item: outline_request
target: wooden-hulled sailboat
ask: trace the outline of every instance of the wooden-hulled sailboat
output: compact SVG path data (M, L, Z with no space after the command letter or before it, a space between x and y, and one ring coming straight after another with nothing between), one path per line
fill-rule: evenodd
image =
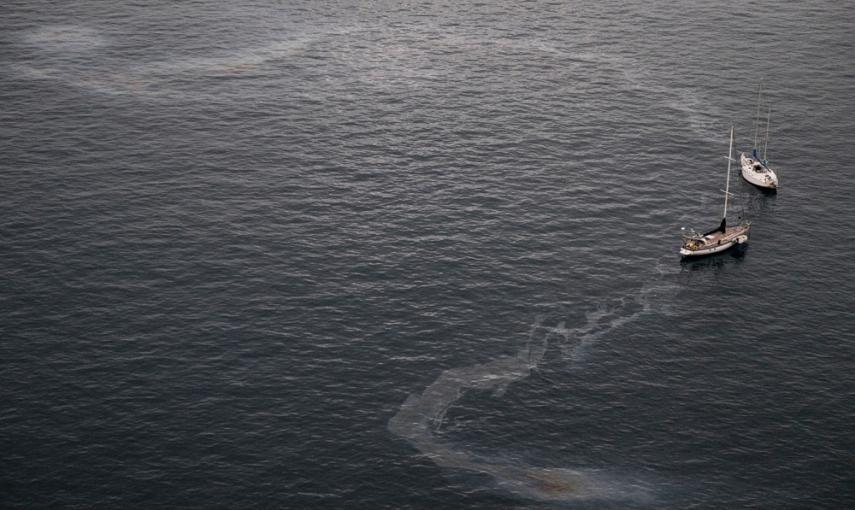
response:
M778 188L778 178L776 174L768 164L767 155L769 127L771 112L771 105L768 110L767 119L766 134L764 144L762 160L760 157L758 147L758 139L760 124L760 90L758 87L758 98L757 113L755 119L755 131L754 144L751 156L747 156L744 152L740 154L741 172L742 177L750 183L761 188L774 190Z
M747 243L751 223L745 222L733 227L727 227L727 208L729 196L729 181L732 158L733 134L733 126L731 126L726 183L724 210L723 216L719 227L704 234L699 234L693 231L683 234L683 241L680 250L680 256L687 257L707 255L724 251L736 245Z

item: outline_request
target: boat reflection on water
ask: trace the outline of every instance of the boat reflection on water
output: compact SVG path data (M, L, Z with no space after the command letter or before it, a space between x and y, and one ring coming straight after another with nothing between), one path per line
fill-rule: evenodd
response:
M777 196L777 190L773 189L761 188L745 184L745 188L748 188L747 198L743 201L750 212L764 212L773 208L775 204Z
M682 271L692 271L707 270L710 268L723 268L730 265L742 263L748 250L748 244L743 244L735 246L731 249L721 253L712 254L707 256L687 258L686 256L680 260Z

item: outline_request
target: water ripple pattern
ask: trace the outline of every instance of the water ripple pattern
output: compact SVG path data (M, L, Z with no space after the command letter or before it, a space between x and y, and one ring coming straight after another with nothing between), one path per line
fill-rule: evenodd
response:
M123 508L466 509L855 508L855 416L855 291L851 202L855 181L849 170L855 137L855 11L843 2L809 2L517 1L166 2L6 0L0 7L0 369L0 508ZM777 194L766 195L732 175L733 213L753 221L747 249L703 260L678 260L680 228L712 229L719 221L729 128L735 126L735 151L751 150L757 86L773 106L768 155L782 182Z

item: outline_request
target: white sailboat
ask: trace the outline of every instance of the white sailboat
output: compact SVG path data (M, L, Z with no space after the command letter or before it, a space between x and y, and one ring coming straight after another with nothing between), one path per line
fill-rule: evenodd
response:
M747 156L744 152L740 154L741 172L742 177L747 181L752 184L762 188L775 190L778 186L778 178L773 169L769 166L766 154L768 146L769 125L771 114L771 105L768 110L766 132L762 160L758 153L758 139L760 123L760 90L758 87L758 99L757 114L755 118L755 132L754 145L751 156Z
M732 158L733 136L733 126L731 126L727 173L725 194L724 213L719 227L704 234L699 234L693 231L683 234L683 240L679 255L686 257L708 255L724 251L736 245L747 243L751 223L746 222L732 227L727 227L727 207L730 194L729 189L729 181Z

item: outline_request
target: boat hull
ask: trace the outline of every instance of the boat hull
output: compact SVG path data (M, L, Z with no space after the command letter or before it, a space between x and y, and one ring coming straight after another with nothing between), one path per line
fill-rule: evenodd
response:
M719 245L709 247L696 250L691 250L684 248L680 248L680 255L683 257L697 257L715 254L725 251L737 245L748 243L748 235L742 235L731 241L725 242Z
M750 224L744 224L734 227L730 227L723 231L718 231L712 232L701 237L693 237L685 238L684 242L679 252L682 257L699 257L723 252L735 246L748 243L749 238Z
M741 176L748 182L763 189L777 189L778 185L778 178L774 171L758 160L748 156L742 152L740 156L741 172Z

